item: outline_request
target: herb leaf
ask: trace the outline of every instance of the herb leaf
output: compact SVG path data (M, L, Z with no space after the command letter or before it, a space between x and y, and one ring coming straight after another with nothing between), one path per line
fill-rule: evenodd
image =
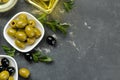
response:
M8 55L12 57L16 56L15 55L15 51L17 51L13 48L10 48L6 46L2 46L2 47L6 53Z
M42 62L49 63L53 61L53 59L52 58L47 56L47 54L45 57L45 54L44 56L42 52L38 50L39 51L34 51L36 52L32 53L33 59L33 61L37 63L37 62L41 61Z
M67 28L69 27L69 24L65 23L67 24L60 23L59 21L55 20L51 21L46 22L47 26L49 26L52 30L52 31L56 32L58 30L62 32L64 34L68 33L67 32Z
M36 52L32 54L33 58L34 63L35 62L38 62L40 57L41 53L40 51L36 51Z
M37 18L40 22L44 24L47 20L47 14L45 13L41 14L40 14L38 18Z
M64 5L65 10L68 12L73 8L74 0L71 0L63 3Z
M56 30L63 32L61 33L66 34L67 33L67 29L69 26L69 24L65 23L67 24L60 23L59 21L55 20L53 20L49 21L47 17L47 14L44 13L40 15L37 19L41 22L44 23L42 24L48 27L54 32L58 31Z
M60 24L60 26L59 24L57 28L63 33L66 34L67 33L67 29L69 26L69 24Z
M56 32L56 23L57 25L56 21L48 21L47 20L46 25L51 28L52 31Z
M53 61L54 60L50 57L46 56L42 56L41 58L40 56L40 61L43 62L49 63Z

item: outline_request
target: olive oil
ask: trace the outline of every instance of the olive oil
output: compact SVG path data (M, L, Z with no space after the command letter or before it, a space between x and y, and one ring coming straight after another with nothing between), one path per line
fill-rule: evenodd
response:
M60 0L25 0L28 2L39 9L45 12L46 13L50 14L51 13L58 2Z
M10 0L0 0L0 3L3 4L8 2Z

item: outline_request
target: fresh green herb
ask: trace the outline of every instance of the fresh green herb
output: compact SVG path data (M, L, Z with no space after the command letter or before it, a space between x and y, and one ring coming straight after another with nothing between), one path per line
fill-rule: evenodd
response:
M65 10L68 12L73 8L74 0L71 0L63 3L64 5Z
M49 21L47 17L47 14L44 13L42 14L37 18L39 21L43 23L43 25L47 26L54 32L56 32L58 30L62 32L64 34L68 33L67 32L67 28L69 27L69 24L65 23L67 24L60 23L59 21L55 20Z
M68 33L67 32L67 27L68 29L69 25L68 23L64 24L65 23L60 23L59 21L55 20L54 21L50 21L46 22L46 25L50 27L52 30L52 31L56 32L56 30L58 30L62 32L64 34Z
M46 24L49 28L51 28L52 31L56 32L56 27L58 23L56 22L58 21L47 21Z
M34 63L35 62L39 62L39 61L43 62L48 63L52 62L54 60L52 58L44 55L43 54L41 51L34 51L36 52L32 54L33 58Z
M38 62L40 57L41 53L40 51L37 51L31 55L33 55L33 60L34 62Z
M69 26L69 24L67 23L63 24L65 23L61 23L57 26L57 30L58 28L62 33L66 34L67 33L67 29Z
M2 47L6 53L8 55L14 57L15 55L15 51L17 51L13 48L10 48L6 46L2 46Z
M37 18L40 22L44 24L47 20L47 16L49 16L45 13L41 14L40 14L38 18Z
M49 63L53 61L51 57L46 56L42 56L41 58L40 56L40 61L43 62Z

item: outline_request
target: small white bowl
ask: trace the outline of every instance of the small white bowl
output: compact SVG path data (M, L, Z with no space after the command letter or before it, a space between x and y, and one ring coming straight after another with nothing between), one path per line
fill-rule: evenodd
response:
M0 12L5 12L9 10L14 7L18 0L9 0L8 2L4 4L0 4Z
M14 80L18 80L18 68L17 63L14 58L11 57L7 55L0 55L0 62L2 58L7 58L9 60L10 64L9 66L11 66L15 68L15 73L13 77L14 77Z
M40 23L41 22L37 20L34 16L27 12L20 12L18 13L10 19L6 25L5 25L3 33L4 37L11 46L12 46L17 50L21 52L27 52L31 51L34 47L36 47L39 42L43 39L45 32L43 25ZM14 42L14 39L10 37L7 33L7 28L11 27L9 25L9 24L12 20L17 18L19 14L20 15L21 14L26 14L28 19L31 19L35 20L36 24L36 26L41 32L41 36L37 39L36 39L35 43L31 45L27 45L24 49L22 49L16 46Z

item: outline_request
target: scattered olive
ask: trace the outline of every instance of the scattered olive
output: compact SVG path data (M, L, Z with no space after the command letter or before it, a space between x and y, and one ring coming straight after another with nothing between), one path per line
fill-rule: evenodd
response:
M0 66L0 72L2 72L5 68L1 65Z
M9 60L7 58L3 58L2 60L1 58L1 63L3 67L7 68L9 65Z
M53 46L56 46L57 41L56 40L54 37L50 36L49 35L46 39L47 43Z
M33 60L32 54L30 53L24 53L24 56L27 61L32 62Z
M7 67L7 71L8 71L10 75L14 75L15 71L15 68L13 67Z
M29 78L30 74L30 71L26 68L23 68L19 69L19 75L24 78Z

